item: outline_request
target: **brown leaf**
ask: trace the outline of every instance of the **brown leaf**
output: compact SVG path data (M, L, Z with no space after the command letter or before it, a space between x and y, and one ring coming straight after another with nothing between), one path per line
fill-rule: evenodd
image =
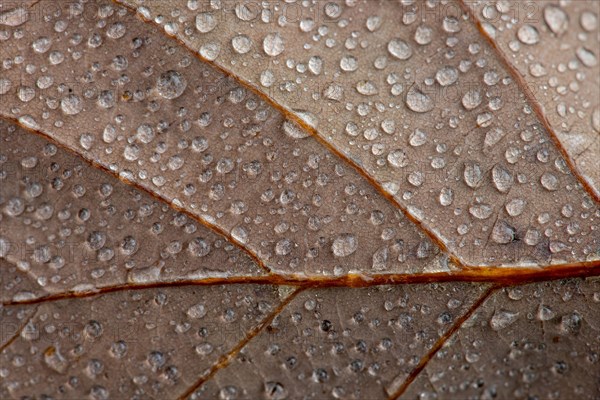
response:
M560 2L373 1L251 2L132 0L77 2L31 1L1 4L0 149L0 398L379 399L414 398L596 398L600 387L598 315L600 258L599 157L598 2Z

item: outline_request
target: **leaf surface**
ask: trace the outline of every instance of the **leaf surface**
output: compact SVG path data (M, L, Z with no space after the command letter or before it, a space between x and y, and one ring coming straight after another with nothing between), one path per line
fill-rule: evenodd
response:
M96 0L88 2L32 1L0 4L0 288L0 398L202 399L597 398L600 389L599 330L600 214L598 188L598 35L597 2L327 1L303 2Z

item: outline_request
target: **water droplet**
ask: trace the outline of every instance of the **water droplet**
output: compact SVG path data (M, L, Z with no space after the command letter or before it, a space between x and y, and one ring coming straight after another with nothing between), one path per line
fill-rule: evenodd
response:
M263 43L263 49L266 54L270 56L274 57L280 54L284 51L284 42L282 38L279 33L270 33L264 38Z
M559 182L558 178L554 175L548 172L545 172L540 179L542 186L546 189L550 191L556 191L558 188Z
M217 58L220 53L221 48L219 44L215 42L210 42L202 45L199 50L199 54L204 58L209 61L213 61Z
M597 108L593 111L592 116L592 126L595 131L599 133L600 133L600 108Z
M477 89L476 89L468 91L462 98L462 103L465 108L465 109L470 110L474 109L480 105L482 101L482 99L481 92Z
M481 184L483 177L483 172L480 165L474 162L466 162L463 175L465 183L472 188L477 188Z
M484 144L486 147L490 147L494 145L500 141L506 134L506 133L503 129L496 127L487 132L484 140Z
M44 352L44 361L47 366L57 372L63 375L67 371L68 367L68 361L62 355L56 347L50 345Z
M544 321L548 321L552 319L557 315L555 313L550 307L540 304L538 308L537 317L539 320Z
M24 212L25 208L25 204L23 200L21 198L15 197L10 199L9 199L4 208L5 213L8 215L12 217L16 217L20 215Z
M334 255L338 257L344 257L348 256L352 254L357 250L358 244L358 240L354 235L350 234L342 234L335 238L332 244L332 250Z
M496 164L492 170L492 179L495 186L500 192L505 193L509 191L513 184L514 180L512 174L505 168L499 164Z
M284 256L290 254L293 248L293 242L288 239L282 239L277 242L275 247L275 251L277 255Z
M178 72L173 70L169 70L169 71L162 73L158 79L156 85L158 93L163 97L167 99L174 99L180 97L183 93L187 85L186 79Z
M492 213L493 209L491 206L484 204L477 204L470 207L469 211L471 215L478 219L486 219L490 217Z
M350 72L356 71L358 68L358 62L356 58L352 56L345 56L341 58L340 63L340 67L343 71Z
M434 102L430 97L414 86L412 86L409 90L406 96L406 104L409 109L415 112L422 113L431 111L434 107Z
M190 318L197 319L203 318L207 313L207 312L206 308L204 304L199 303L199 304L194 305L189 308L188 309L186 313Z
M248 36L244 35L237 35L239 36L235 36L232 40L232 46L235 51L240 54L244 54L250 51L250 50L252 46L252 42L250 38Z
M563 333L568 334L575 334L579 332L581 328L583 319L578 312L573 312L573 313L565 315L561 318L561 322L560 327Z
M518 320L519 314L504 310L496 310L493 315L490 322L490 326L494 331L498 331L506 328Z
M531 45L535 44L539 42L539 34L538 30L534 26L526 24L526 25L521 26L517 32L517 36L520 41L525 44Z
M568 28L568 18L566 13L559 7L552 5L547 5L544 10L544 19L551 31L560 36L566 32Z
M120 22L116 22L108 27L107 30L107 36L113 39L119 39L123 37L124 36L126 32L126 28L124 24Z
M504 221L499 220L494 226L492 233L492 240L497 243L502 244L507 244L513 242L516 236L516 229Z
M404 40L400 39L392 39L388 44L388 50L391 55L401 60L405 60L409 59L412 55L412 49Z
M82 99L78 96L74 94L70 94L61 100L61 109L65 114L70 115L75 115L80 113L83 109L83 103Z
M588 11L585 11L581 14L580 19L580 23L583 29L589 32L591 32L597 29L598 27L598 19L596 15L592 12Z
M203 257L209 254L211 250L211 245L204 239L200 237L196 237L188 243L188 250L190 254L196 257Z
M342 86L336 83L331 83L331 84L327 86L323 93L323 96L327 99L340 102L343 98L344 90Z
M513 199L506 203L505 208L508 214L513 217L518 216L523 212L526 203L524 200L520 199Z
M264 387L265 395L268 400L284 400L288 398L288 393L284 386L281 383L269 381L270 382L265 382Z
M290 137L294 139L302 139L310 136L310 133L296 124L295 122L289 120L285 120L283 124L283 129L285 134Z
M356 90L361 94L367 96L373 96L377 94L378 94L378 89L376 85L371 81L359 81L356 85Z
M448 188L442 188L440 192L439 199L439 201L442 206L448 206L452 204L453 200L454 193L452 189Z
M417 128L410 136L409 141L410 145L414 147L418 147L424 145L427 141L427 133Z
M395 167L396 168L402 168L408 165L408 159L405 151L401 149L397 149L392 151L388 154L387 159L391 166Z
M94 136L88 133L85 133L80 136L80 145L86 150L90 150L92 147L94 140Z
M592 51L588 49L583 47L579 47L576 51L576 54L579 60L587 67L594 67L599 64L598 63L597 56Z
M47 37L42 37L35 39L32 43L32 47L35 52L41 54L46 53L50 48L52 43L50 39Z
M447 66L440 69L436 72L436 79L438 83L442 86L448 86L454 83L458 80L458 72L455 68L450 66Z
M0 237L0 258L5 258L8 254L10 250L11 246L10 241L5 237Z
M196 16L195 22L197 30L202 33L207 33L213 30L217 25L217 20L212 13L201 13Z
M415 33L414 38L417 43L421 45L426 45L432 42L433 31L430 27L423 25L419 25L416 30Z
M12 27L16 27L23 24L29 20L29 13L27 9L23 7L19 7L0 13L0 25L4 25ZM10 5L10 3L7 4Z
M220 389L219 394L219 400L236 400L238 397L238 389L234 386L229 385L224 387Z
M323 61L320 57L316 56L312 56L309 60L308 65L309 71L315 75L320 75L321 71L322 71Z

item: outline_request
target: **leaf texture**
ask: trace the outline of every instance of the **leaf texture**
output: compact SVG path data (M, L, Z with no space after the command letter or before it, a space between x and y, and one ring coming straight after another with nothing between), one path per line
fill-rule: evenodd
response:
M600 388L600 285L599 109L600 105L598 3L594 1L328 1L108 0L46 2L36 0L0 3L0 380L0 399L439 399L490 398L598 399Z
M490 297L437 354L405 394L405 398L495 398L521 398L528 396L567 398L596 399L600 390L598 341L600 314L599 300L600 286L597 279L574 280L527 285L499 291Z
M317 3L308 7L299 7L293 22L286 15L296 8L282 6L262 11L240 2L233 10L220 3L144 1L125 2L136 8L143 17L156 22L206 58L260 90L302 121L304 126L354 162L383 188L406 210L466 265L520 265L570 262L597 252L597 244L584 240L575 248L564 243L565 236L556 230L550 235L534 222L542 214L549 216L548 224L555 224L564 205L586 210L582 201L595 208L577 178L572 174L523 90L470 20L461 3L373 1L353 2L346 6ZM242 52L236 46L236 40L242 36L251 43L250 51ZM582 234L588 235L596 221L578 221ZM220 50L207 55L202 48L209 45ZM386 15L396 15L403 20L399 30L397 20Z
M575 162L575 166L590 186L597 199L600 194L600 166L597 155L600 150L600 74L598 40L598 16L600 12L600 5L596 2L575 1L562 4L548 1L533 2L517 2L512 5L495 7L484 2L471 3L474 14L486 34L503 53L503 58L518 70L550 125L569 157ZM507 22L514 19L516 23Z

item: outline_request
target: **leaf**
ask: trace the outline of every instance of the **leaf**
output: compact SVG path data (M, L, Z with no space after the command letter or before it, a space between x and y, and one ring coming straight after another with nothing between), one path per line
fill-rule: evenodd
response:
M298 3L102 0L83 3L30 1L0 5L2 72L0 79L0 223L0 398L168 398L213 399L545 397L595 399L600 388L598 315L600 257L597 112L599 104L597 3L361 1Z
M488 299L430 362L406 393L406 398L414 398L418 396L459 397L520 396L526 394L530 396L547 396L553 393L563 397L569 393L581 393L582 398L595 398L600 391L600 381L598 377L598 338L600 315L599 298L600 288L598 279L559 281L527 285L498 291Z

